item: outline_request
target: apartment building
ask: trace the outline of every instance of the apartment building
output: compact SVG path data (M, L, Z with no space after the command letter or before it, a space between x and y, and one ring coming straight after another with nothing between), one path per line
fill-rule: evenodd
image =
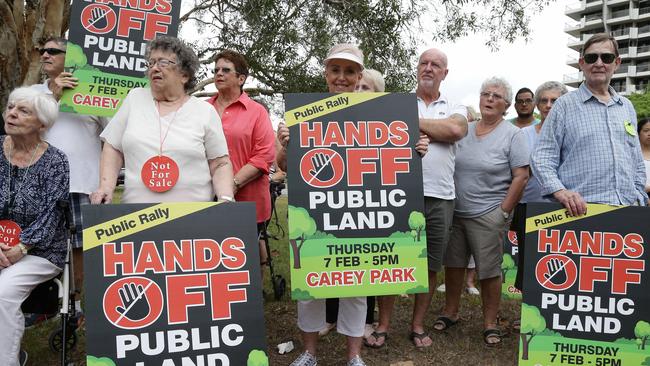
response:
M569 35L568 48L579 52L585 41L594 34L607 31L617 39L622 62L612 79L611 84L619 93L626 94L643 91L650 87L650 0L582 0L568 4L564 12L570 19L565 26L565 32ZM578 67L578 53L573 53L567 60L568 65L577 68L575 73L564 76L564 82L567 86L578 87L584 78Z

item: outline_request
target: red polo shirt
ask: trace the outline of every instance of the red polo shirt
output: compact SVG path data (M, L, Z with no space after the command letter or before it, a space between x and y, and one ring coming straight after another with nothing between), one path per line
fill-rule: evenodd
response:
M263 174L240 188L234 198L238 201L248 201L256 203L256 214L258 223L268 220L271 214L270 197L269 169L275 161L275 136L269 116L265 108L260 104L250 99L246 93L242 93L238 100L226 107L221 118L223 129L228 146L229 156L233 166L233 171L235 175L244 165L249 164L260 170ZM218 94L208 100L215 108Z

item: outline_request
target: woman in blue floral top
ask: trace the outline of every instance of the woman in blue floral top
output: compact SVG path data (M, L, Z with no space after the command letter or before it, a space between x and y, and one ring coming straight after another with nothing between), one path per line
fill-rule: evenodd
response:
M67 159L63 153L42 140L42 135L55 121L58 109L57 102L50 96L30 88L18 88L10 94L7 107L3 114L7 136L0 137L2 152L0 156L0 319L3 335L0 339L0 365L18 365L18 355L24 328L24 319L20 306L35 286L54 277L60 272L65 259L66 245L63 213L57 207L57 201L67 198L69 187L69 169Z

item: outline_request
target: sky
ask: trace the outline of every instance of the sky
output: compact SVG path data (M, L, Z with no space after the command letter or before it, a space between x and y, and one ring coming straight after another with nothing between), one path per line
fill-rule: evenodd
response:
M572 20L564 15L565 7L571 1L559 0L549 5L542 13L534 16L531 23L531 38L528 43L519 40L512 44L502 43L499 51L493 53L485 44L485 39L480 35L466 37L453 43L435 44L423 44L419 49L419 53L431 47L438 48L447 54L449 72L441 87L441 91L453 102L472 106L478 111L479 94L481 83L491 76L503 77L510 82L514 94L520 87L527 87L533 91L543 82L553 80L562 82L564 74L577 74L578 70L566 65L568 58L577 58L577 53L567 47L568 36L564 31L565 23ZM516 117L513 106L508 111L508 117Z

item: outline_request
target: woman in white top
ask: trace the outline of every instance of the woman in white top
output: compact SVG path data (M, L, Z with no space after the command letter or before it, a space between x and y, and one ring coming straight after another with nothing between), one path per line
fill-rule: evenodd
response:
M148 45L146 55L150 88L136 88L131 90L118 111L101 135L104 142L100 170L100 188L91 195L91 203L110 203L120 168L125 165L125 188L122 198L122 203L139 203L181 201L211 201L216 194L219 200L232 201L233 193L233 175L226 142L219 117L212 106L187 94L197 83L196 72L199 66L198 58L189 46L174 37L161 36L155 39Z
M650 118L646 118L639 120L637 125L639 138L644 160L646 172L646 178L645 191L650 193Z

